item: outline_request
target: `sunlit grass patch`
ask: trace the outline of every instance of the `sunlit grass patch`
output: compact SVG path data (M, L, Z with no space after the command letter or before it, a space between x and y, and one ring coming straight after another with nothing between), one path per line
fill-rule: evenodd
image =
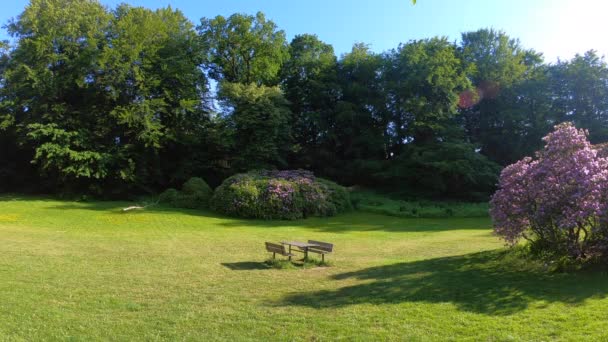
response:
M18 216L18 222L0 222L0 340L305 340L608 340L604 322L608 311L608 277L602 272L557 273L515 251L507 251L491 232L489 218L412 219L357 212L332 217L292 221L241 220L219 216L209 212L158 207L122 214L120 209L131 204L123 202L70 202L41 198L0 201L0 212ZM264 241L305 241L309 239L334 243L334 251L325 257L328 268L313 253L305 263L299 254L290 261L283 257L268 263L272 255L265 250Z

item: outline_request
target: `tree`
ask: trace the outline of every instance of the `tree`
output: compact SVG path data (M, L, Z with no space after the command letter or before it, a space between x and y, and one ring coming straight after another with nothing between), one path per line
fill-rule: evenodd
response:
M152 191L150 187L164 182L159 155L167 144L193 132L200 125L204 112L202 96L206 91L206 81L200 67L202 55L193 26L178 12L168 8L155 11L123 5L111 13L97 2L86 0L34 0L16 20L9 24L9 31L17 41L3 66L2 103L3 122L10 124L18 143L33 150L29 154L51 186L56 189L80 191L85 190L108 194L107 188L120 192L138 190Z
M232 110L226 114L226 120L232 133L228 133L234 138L232 153L233 169L239 171L261 168L286 167L286 155L291 150L291 135L290 128L291 114L286 100L278 87L269 87L252 84L247 85L243 84L223 82L220 88L219 97L225 107Z
M356 43L350 52L342 56L338 64L338 83L340 94L332 112L325 122L327 129L320 159L323 164L323 169L320 173L340 180L345 183L370 184L369 172L377 165L376 161L385 158L386 154L385 118L383 109L384 97L381 86L382 57L372 52L366 44Z
M500 171L500 166L490 161L483 155L475 151L475 146L456 139L450 139L446 141L424 144L408 144L399 156L391 160L383 171L376 174L380 184L388 188L397 184L402 192L428 198L455 198L474 201L486 201L494 189L497 181L497 175Z
M189 145L196 144L205 134L205 127L209 121L209 101L207 97L208 87L207 80L201 68L205 53L192 24L179 12L168 8L151 11L147 9L121 5L116 10L109 32L109 48L104 51L101 61L104 72L99 78L99 87L105 90L108 98L110 118L117 126L115 132L111 134L122 153L123 161L131 161L138 165L131 175L139 179L137 183L165 184L170 181L180 183L191 177L193 172L180 170L179 159L185 158L190 149Z
M56 0L33 0L24 12L7 26L10 34L17 39L17 44L10 52L4 68L3 96L2 110L6 129L12 130L20 144L33 143L36 153L33 157L56 183L72 171L63 169L56 161L65 158L65 152L62 156L48 155L55 151L64 151L68 148L73 169L84 169L89 168L88 172L79 172L80 175L106 175L105 162L92 164L88 162L90 154L95 154L96 145L90 142L93 137L86 134L83 122L94 121L102 112L84 109L88 104L97 102L100 96L91 85L91 70L95 70L97 60L104 45L105 30L110 19L109 15L99 3L85 0L68 1ZM42 131L61 135L55 140L46 138ZM73 148L60 144L73 142L78 137L82 137ZM39 143L37 138L46 139Z
M589 51L582 55L576 55L571 61L560 61L556 64L549 67L548 73L551 83L552 109L555 114L555 122L572 121L578 126L589 130L589 138L594 143L607 142L608 136L608 67L604 59L599 57L595 51Z
M218 15L213 19L202 18L198 30L203 43L208 47L208 69L211 77L218 81L223 80L233 83L255 83L259 85L273 86L278 84L278 74L282 65L288 58L288 49L285 34L282 30L278 30L274 22L267 21L263 13L259 12L254 16L239 14L234 14L227 18Z
M459 101L459 95L470 88L470 83L466 75L464 66L456 55L455 47L444 38L434 38L425 40L413 41L402 45L396 50L391 51L387 57L390 61L390 69L385 73L386 87L389 94L389 103L392 113L392 120L391 124L394 129L395 139L395 154L399 153L399 149L407 142L418 144L428 143L441 138L442 134L446 131L449 120L457 114L457 108Z
M281 84L293 115L292 130L295 145L292 160L297 166L305 168L316 168L320 166L319 151L324 148L331 125L331 121L340 93L337 72L337 62L332 46L322 42L314 35L296 35L290 44L290 58L283 66L281 74L282 80Z
M461 98L461 115L459 121L464 128L469 142L479 146L481 152L492 160L504 165L522 157L520 148L530 143L535 147L539 137L537 132L528 132L530 121L534 122L546 115L541 106L522 106L523 97L541 99L538 95L545 93L542 87L547 85L542 83L543 71L540 66L542 60L540 55L531 50L523 50L518 40L512 39L503 32L490 29L482 29L478 31L463 33L459 53L475 88L474 92L465 92ZM541 137L549 128L541 124ZM504 136L510 136L506 142ZM526 139L531 135L535 139Z

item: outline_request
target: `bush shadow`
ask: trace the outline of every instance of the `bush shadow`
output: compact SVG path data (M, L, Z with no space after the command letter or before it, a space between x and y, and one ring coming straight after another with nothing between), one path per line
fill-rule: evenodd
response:
M291 305L318 308L330 308L361 304L396 304L410 302L441 303L453 303L459 310L494 315L509 315L525 309L531 304L558 302L577 305L590 298L604 298L608 292L608 274L599 272L581 272L573 274L545 272L540 265L533 267L521 261L515 263L509 251L498 250L465 255L367 268L359 271L339 274L332 277L336 281L351 279L368 281L360 284L347 286L334 290L326 290L295 294L286 297L277 305Z

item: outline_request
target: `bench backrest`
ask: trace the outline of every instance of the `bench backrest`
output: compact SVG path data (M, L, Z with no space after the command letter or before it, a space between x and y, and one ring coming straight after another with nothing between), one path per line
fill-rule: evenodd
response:
M278 253L283 255L287 253L286 252L285 249L283 245L270 242L265 242L266 248L267 251L273 253Z
M316 246L312 248L328 252L332 252L333 250L333 244L325 242L318 241L312 240L308 240L308 243L311 244L315 244Z

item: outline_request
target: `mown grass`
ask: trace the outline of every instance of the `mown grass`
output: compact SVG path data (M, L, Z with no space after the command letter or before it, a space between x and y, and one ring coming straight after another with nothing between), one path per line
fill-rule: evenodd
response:
M487 202L477 203L450 201L408 200L394 199L386 195L369 190L359 189L351 192L351 197L358 210L366 212L399 217L410 218L441 218L464 217L487 217L489 208Z
M205 212L156 207L122 214L119 209L129 203L111 202L80 203L38 198L0 197L0 340L278 340L472 340L608 340L605 318L608 314L608 276L603 273L548 273L542 266L506 251L489 230L489 218L409 219L357 212L332 218L285 222L250 221L226 218ZM335 253L329 257L331 267L268 267L263 241L302 240L310 239L335 242Z

